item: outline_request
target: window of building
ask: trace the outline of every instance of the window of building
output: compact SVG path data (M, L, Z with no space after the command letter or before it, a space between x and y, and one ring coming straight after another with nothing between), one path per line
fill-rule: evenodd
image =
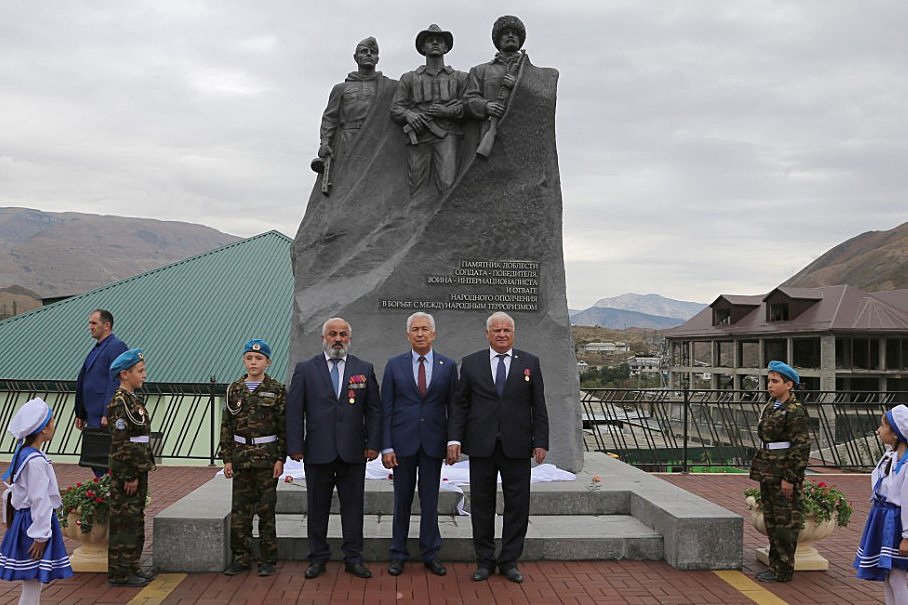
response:
M720 325L730 325L731 321L731 313L730 309L713 309L713 325L719 326Z
M895 370L903 370L908 369L908 339L889 337L886 341L886 369Z
M821 347L819 338L798 338L792 340L793 364L798 367L805 368L820 368L821 364L820 359L820 353Z
M768 321L772 322L777 321L785 321L789 320L790 316L788 303L772 303L768 305Z
M739 367L757 368L761 366L759 355L759 342L755 340L743 340L738 342L739 354Z
M685 341L681 342L671 342L671 364L674 366L690 366L689 351L689 343Z
M694 365L707 366L712 366L711 349L711 343L708 341L695 341L693 344Z
M715 343L716 347L716 365L719 367L734 367L734 343L730 341L720 341Z
M717 388L724 390L733 390L733 376L729 374L717 374Z
M852 363L851 338L843 337L837 337L835 340L835 353L836 369L851 369ZM837 391L839 388L837 385Z
M774 360L782 361L786 363L788 362L787 348L787 343L785 339L768 339L764 341L764 357L765 363Z
M880 348L879 339L875 338L853 338L851 341L852 369L879 369L880 365Z
M820 377L802 377L800 386L797 391L816 391L820 390Z

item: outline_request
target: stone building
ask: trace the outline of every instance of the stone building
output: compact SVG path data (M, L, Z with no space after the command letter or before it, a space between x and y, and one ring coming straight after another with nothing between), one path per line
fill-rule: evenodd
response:
M690 386L705 386L716 389L756 389L765 387L765 369L770 359L782 360L796 367L802 376L802 388L810 390L847 391L908 391L908 289L869 293L846 284L819 288L794 288L781 286L764 295L721 295L713 303L681 326L665 332L669 344L670 388L679 388L686 377Z

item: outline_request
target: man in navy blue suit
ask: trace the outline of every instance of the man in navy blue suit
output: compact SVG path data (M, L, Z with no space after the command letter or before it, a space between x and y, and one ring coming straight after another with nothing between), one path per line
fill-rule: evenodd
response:
M394 501L391 559L388 570L392 576L401 575L408 555L407 542L412 503L418 478L421 517L419 535L419 543L425 567L438 576L448 572L436 556L442 544L437 515L441 467L446 455L448 409L453 400L457 382L456 362L433 351L432 345L436 334L434 318L430 314L418 312L411 315L406 321L407 337L412 349L387 361L381 387L383 414L383 438L382 461L386 468L393 469Z
M119 386L119 378L111 374L110 367L113 360L128 349L127 345L112 333L114 318L108 310L96 309L90 313L88 324L91 335L97 342L84 361L77 378L75 398L75 427L79 430L86 428L101 428L107 425L106 411L115 391ZM106 468L93 468L95 475L100 477L107 472Z
M371 571L362 563L363 535L364 489L366 460L377 459L381 440L381 404L378 385L372 364L349 354L352 332L350 324L342 318L331 318L322 326L323 353L295 365L287 400L286 417L287 450L291 458L297 461L303 460L307 484L309 564L304 573L306 578L315 578L323 573L330 554L327 536L329 514L333 491L337 488L341 514L345 571L362 578L371 578Z
M517 567L517 561L522 553L529 517L531 458L541 465L549 447L548 421L542 376L538 357L514 348L515 323L507 313L495 312L486 320L486 334L490 347L467 356L462 360L458 389L449 420L448 464L454 464L462 450L470 457L471 518L477 567L472 576L473 581L485 581L496 568L512 582L521 583L524 579ZM497 487L497 477L500 472L504 502L502 544L497 560L495 556L494 525Z

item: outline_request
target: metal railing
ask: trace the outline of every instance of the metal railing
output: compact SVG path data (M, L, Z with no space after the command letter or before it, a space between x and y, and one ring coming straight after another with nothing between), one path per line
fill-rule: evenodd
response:
M152 421L151 430L164 433L159 459L208 461L212 465L218 455L220 435L220 410L227 385L212 382L207 384L175 384L147 383L140 392ZM74 427L75 381L24 381L0 380L0 427L6 427L16 410L25 402L39 396L53 409L57 427L55 435L45 449L50 456L61 456L67 461L70 457L78 457L81 449L81 432ZM0 440L0 454L12 454L16 441L6 432Z
M756 432L759 415L767 400L763 391L687 389L582 389L580 398L586 449L617 454L622 460L648 470L688 470L692 467L728 466L746 468L761 443ZM802 391L797 394L808 410L811 439L811 465L870 471L883 451L876 432L882 413L898 403L908 402L908 392ZM226 385L212 382L208 384L146 384L141 393L152 418L152 430L163 432L162 460L198 460L213 464L218 456L220 421ZM0 380L0 427L6 427L19 405L32 398L41 397L53 408L58 430L47 448L49 455L78 458L82 434L74 428L74 381L22 381ZM0 454L12 454L15 443L7 432L0 439Z
M768 399L763 391L686 389L681 390L645 389L606 389L581 390L581 402L586 449L617 454L622 460L648 470L681 470L686 472L692 467L748 467L761 442L757 434L759 416ZM811 441L811 466L837 467L848 470L865 471L872 469L884 449L876 434L882 413L898 403L908 402L908 392L799 391L798 396L808 410Z

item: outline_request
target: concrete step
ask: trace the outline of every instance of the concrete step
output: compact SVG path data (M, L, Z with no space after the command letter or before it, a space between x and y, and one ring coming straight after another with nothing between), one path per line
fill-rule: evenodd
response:
M532 484L530 499L530 515L607 515L627 513L630 506L630 491L608 490L591 490L573 485L568 490L563 482ZM392 481L367 480L365 484L364 497L364 512L368 515L392 515L394 498ZM282 483L278 485L276 510L277 514L303 514L307 512L307 493L305 480L298 480L291 484ZM459 486L463 493L449 490L452 486L443 485L439 494L438 515L457 515L457 505L462 499L465 511L470 511L470 485ZM335 491L332 500L331 513L339 515L339 502ZM412 515L420 515L419 497L414 494ZM501 515L503 508L503 496L499 488L497 496L497 513Z
M574 515L534 515L530 518L522 560L660 560L664 558L662 537L655 531L628 515L578 516ZM438 557L443 561L475 561L470 517L447 515L438 517L442 538L442 547ZM306 535L306 515L277 515L278 558L282 560L305 560L308 554L308 543ZM392 530L392 517L388 515L366 515L364 519L364 558L368 561L388 561ZM332 514L329 518L328 536L333 558L340 559L342 538L340 517ZM408 546L411 557L417 561L421 558L418 544L419 516L411 516ZM502 519L500 515L496 517L496 537L501 535Z

